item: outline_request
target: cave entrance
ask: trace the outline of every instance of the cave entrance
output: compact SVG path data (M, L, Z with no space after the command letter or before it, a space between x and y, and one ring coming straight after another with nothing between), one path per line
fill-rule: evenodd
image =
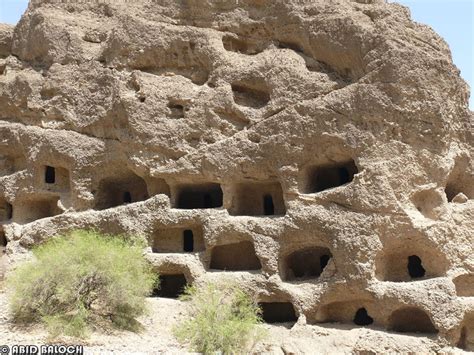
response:
M159 277L160 281L159 286L154 289L152 295L154 297L173 298L177 298L182 295L187 285L187 281L184 274L166 274Z
M277 182L264 182L260 183L243 183L235 185L233 189L232 207L228 210L231 215L261 216L280 215L284 215L286 212L281 184Z
M260 261L256 255L255 249L253 243L249 241L243 241L241 242L215 246L211 252L211 257L210 268L218 270L241 271L256 270L261 270L261 265Z
M170 253L193 252L198 252L203 251L205 247L202 228L197 226L188 226L187 228L183 227L175 227L156 230L153 235L153 242L152 251L155 253Z
M212 184L190 185L180 186L177 191L176 208L181 209L197 209L218 208L223 206L223 193L220 184L210 183Z
M149 197L146 182L140 177L130 172L120 177L112 177L106 178L100 181L96 194L96 199L95 210L102 210L122 205L141 201L145 200Z
M310 247L304 249L295 251L287 257L284 265L283 278L288 281L298 279L302 279L315 278L319 277L327 265L332 256L332 255L329 249L324 247Z
M302 188L302 193L315 193L347 184L353 181L354 175L358 173L358 169L353 159L339 164L322 166L314 166L307 169L305 175Z
M389 328L397 332L422 333L437 333L437 330L431 320L429 316L422 310L418 308L414 307L404 307L393 312L389 318Z
M259 302L258 305L262 312L261 316L264 322L269 323L295 323L298 318L296 315L295 310L291 302Z
M353 320L354 324L361 326L366 326L372 324L374 320L372 319L374 318L370 317L366 309L364 308L359 308L356 312Z
M424 277L426 272L423 266L422 267L422 262L421 258L416 255L413 255L408 257L408 262L407 266L408 272L411 278L419 278Z

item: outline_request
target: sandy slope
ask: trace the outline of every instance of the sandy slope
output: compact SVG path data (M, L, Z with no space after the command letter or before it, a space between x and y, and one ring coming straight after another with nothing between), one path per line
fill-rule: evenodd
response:
M451 348L440 348L431 338L418 335L402 335L389 333L373 328L356 328L334 324L329 324L321 326L295 325L290 330L290 325L263 325L269 331L267 339L253 349L254 353L296 354L372 353L403 352L428 352L463 353L459 350ZM160 354L165 353L170 354L185 353L186 349L175 340L172 334L172 326L182 317L186 314L186 304L177 300L161 298L151 298L147 300L150 307L150 313L140 319L146 330L139 334L127 332L118 332L107 334L97 332L84 342L87 354ZM1 343L9 345L20 344L29 344L42 345L47 343L47 333L39 326L26 328L14 326L9 320L6 294L2 291L0 295L0 335ZM70 339L62 339L61 341L74 344L78 342Z

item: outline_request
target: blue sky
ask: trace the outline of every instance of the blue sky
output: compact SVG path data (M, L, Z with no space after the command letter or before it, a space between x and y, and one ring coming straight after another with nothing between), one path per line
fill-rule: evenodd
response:
M453 56L454 62L461 71L462 78L467 81L472 89L474 85L474 52L474 0L397 0L397 2L409 7L415 21L429 25L447 41L450 46ZM0 0L0 22L14 24L18 21L28 4L28 0ZM474 99L471 93L470 108L474 111ZM392 0L388 2L395 2Z

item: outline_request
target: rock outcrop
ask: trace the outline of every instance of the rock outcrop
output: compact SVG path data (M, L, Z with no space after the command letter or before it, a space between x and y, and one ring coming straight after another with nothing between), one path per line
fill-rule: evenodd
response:
M8 264L29 256L29 249L51 237L81 227L144 237L149 241L148 257L163 277L164 290L172 295L181 284L230 278L256 294L263 308L265 320L313 324L338 322L402 332L430 333L438 343L474 351L474 185L472 113L468 108L469 90L453 63L447 44L428 27L412 22L407 8L379 0L184 0L73 2L33 0L16 28L0 25L0 239L6 247Z

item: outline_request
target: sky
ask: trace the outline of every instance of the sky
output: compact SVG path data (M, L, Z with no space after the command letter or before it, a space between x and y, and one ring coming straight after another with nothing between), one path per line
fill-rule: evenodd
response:
M411 11L412 17L415 21L429 25L446 40L450 47L452 52L454 62L461 71L461 75L473 91L474 82L474 0L387 0L390 2L397 2L409 7ZM5 23L16 24L27 7L28 0L0 0L0 23ZM474 98L471 93L470 106L471 110L474 110Z

